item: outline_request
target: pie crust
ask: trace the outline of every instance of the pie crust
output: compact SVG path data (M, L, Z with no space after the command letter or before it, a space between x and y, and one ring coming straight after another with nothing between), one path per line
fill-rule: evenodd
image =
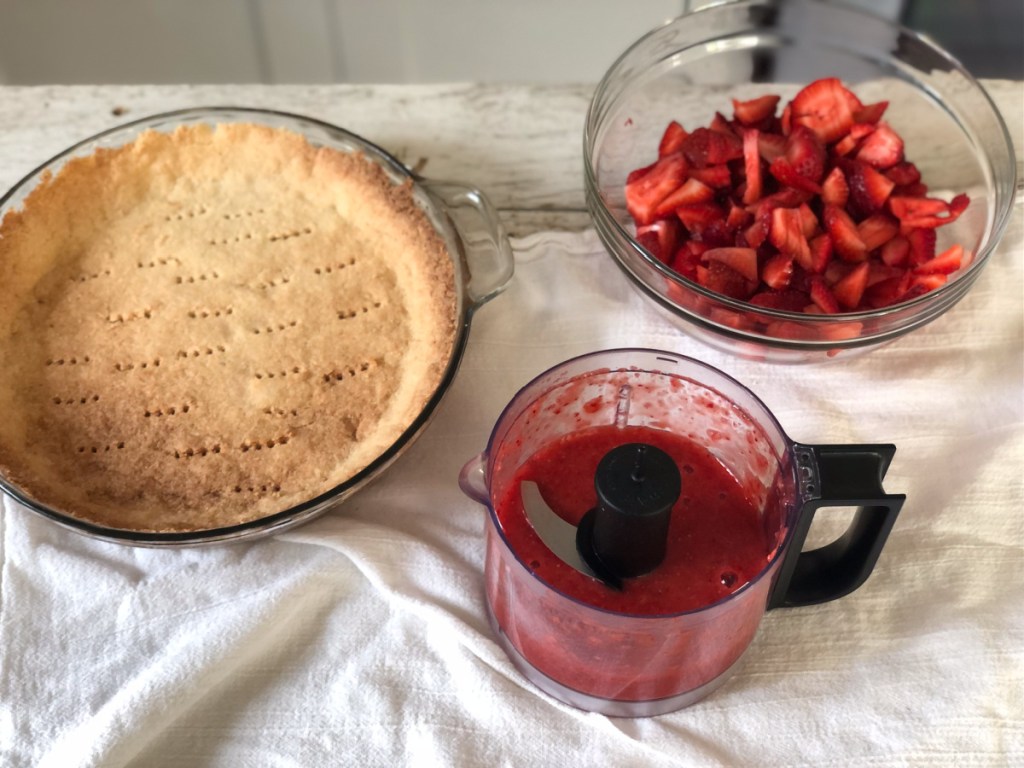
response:
M143 532L203 531L244 523L292 508L346 482L400 439L438 389L452 353L457 326L453 264L444 242L413 198L409 184L395 185L377 164L360 155L312 145L297 133L257 124L179 126L172 134L147 130L126 146L71 159L55 174L45 174L19 210L9 211L0 223L0 467L5 480L42 505L104 527Z

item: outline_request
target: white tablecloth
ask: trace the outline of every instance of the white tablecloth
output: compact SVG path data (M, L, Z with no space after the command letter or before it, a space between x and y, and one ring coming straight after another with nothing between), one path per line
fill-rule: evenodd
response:
M819 366L781 367L739 360L710 350L665 324L628 284L592 234L540 234L515 242L517 273L509 290L477 313L462 369L427 432L383 477L340 508L296 531L256 543L175 551L126 548L79 537L5 501L0 520L0 766L72 768L76 766L531 766L1024 765L1024 241L1019 203L1005 241L968 297L929 327L866 356ZM871 579L853 595L821 606L769 612L740 670L716 694L689 709L651 719L614 719L565 707L531 688L495 643L485 618L482 582L484 510L461 494L455 479L463 463L483 448L497 415L519 387L542 370L576 354L619 346L651 346L697 357L738 378L762 397L792 437L805 442L894 442L898 450L885 482L887 492L907 494L907 502Z

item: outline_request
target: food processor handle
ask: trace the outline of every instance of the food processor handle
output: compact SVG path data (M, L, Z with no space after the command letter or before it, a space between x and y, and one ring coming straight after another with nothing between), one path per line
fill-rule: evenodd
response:
M442 203L461 241L463 258L468 272L466 291L472 309L476 309L502 292L511 280L514 270L514 261L510 243L498 213L486 196L478 189L461 183L426 179L419 179L421 184Z
M844 596L861 586L871 573L902 506L906 495L885 494L882 481L895 452L895 446L885 444L797 446L793 448L803 502L767 605L768 609L818 604ZM847 530L831 544L805 553L802 549L815 514L821 507L858 507Z

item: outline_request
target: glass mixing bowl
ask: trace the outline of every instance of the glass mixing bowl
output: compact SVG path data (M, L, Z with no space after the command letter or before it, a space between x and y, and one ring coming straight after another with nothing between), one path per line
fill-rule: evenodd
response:
M595 227L610 254L635 286L680 327L707 344L745 357L776 362L811 362L846 356L878 347L936 319L964 297L988 262L1008 222L1016 181L1015 157L1007 128L989 96L961 64L930 40L880 18L834 4L808 0L753 0L719 4L676 19L639 39L607 70L592 99L584 129L584 168L587 205ZM866 104L884 100L890 103L884 118L905 140L907 158L918 166L931 195L949 199L954 193L967 192L972 203L956 222L938 228L937 254L956 242L974 257L943 286L909 301L874 311L816 315L762 308L715 293L671 270L638 242L623 196L627 174L656 160L658 143L669 121L676 120L689 130L708 125L717 110L731 116L731 98L743 100L769 93L782 95L781 107L809 82L824 77L838 77Z
M19 486L0 474L0 489L27 508L69 529L108 541L149 546L176 546L249 539L276 533L308 521L339 504L386 470L426 428L457 372L467 342L473 313L505 288L513 274L512 250L497 212L481 191L465 184L420 178L380 147L340 127L303 116L269 110L229 107L187 109L148 117L109 130L74 145L27 175L0 199L0 220L8 211L19 210L28 194L49 174L54 173L72 158L90 155L98 149L118 147L131 142L146 130L169 132L182 125L197 123L252 123L290 130L305 137L312 145L361 154L380 167L395 185L410 184L413 198L444 241L453 263L457 326L443 377L423 409L398 439L367 466L340 485L288 509L238 525L181 532L143 532L111 528L97 525L36 501Z

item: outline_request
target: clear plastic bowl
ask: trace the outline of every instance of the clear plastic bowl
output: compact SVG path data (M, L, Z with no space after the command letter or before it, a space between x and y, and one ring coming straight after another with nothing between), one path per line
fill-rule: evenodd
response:
M674 20L639 39L608 70L593 96L584 129L584 166L587 203L594 225L609 253L635 285L680 327L711 346L746 357L777 362L813 362L865 352L935 320L965 296L987 263L1009 220L1016 181L1015 157L1007 128L987 93L956 60L930 40L880 18L845 7L809 0L755 0L715 5ZM885 118L905 140L907 157L918 166L931 194L947 198L966 191L972 203L957 221L938 229L938 251L958 242L975 257L942 287L904 303L869 312L816 315L764 309L717 294L673 272L637 242L623 192L627 174L656 160L658 141L671 119L690 129L708 125L717 110L731 115L731 101L777 92L787 101L808 83L822 77L838 77L865 102L890 101Z
M310 143L344 152L357 152L379 165L396 185L410 183L413 197L442 238L453 261L458 323L446 370L434 394L402 435L364 469L329 491L274 514L235 526L182 532L141 532L100 526L42 504L0 473L0 489L29 509L67 528L104 540L146 546L176 546L248 539L270 535L306 522L332 508L377 477L401 455L424 430L456 374L467 343L473 312L507 287L514 270L511 248L498 214L481 191L469 185L419 178L383 149L342 128L307 117L277 111L230 107L188 109L147 117L103 132L72 146L34 170L0 198L0 219L10 210L20 208L25 198L47 173L55 173L69 158L91 154L98 149L117 147L129 143L145 130L170 131L186 123L253 123L288 129L304 136Z

